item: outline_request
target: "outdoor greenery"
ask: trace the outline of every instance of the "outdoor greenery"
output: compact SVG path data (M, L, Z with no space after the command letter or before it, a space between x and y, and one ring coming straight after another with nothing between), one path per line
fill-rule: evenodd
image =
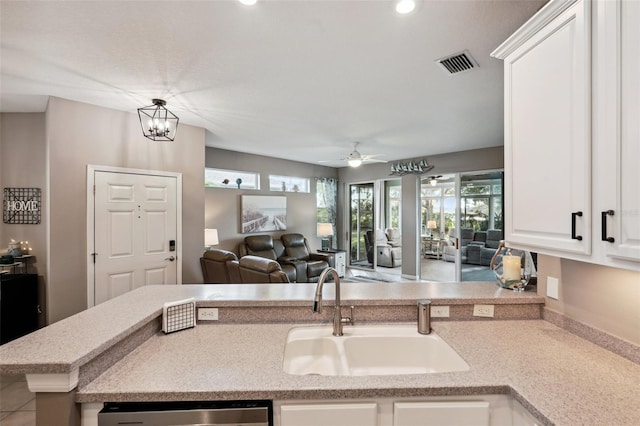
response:
M460 211L461 215L460 222L462 228L470 228L476 231L485 231L489 229L502 229L503 225L502 196L502 184L501 179L496 179L477 181L469 179L461 183L460 192ZM455 191L454 182L449 181L432 186L424 182L421 189L422 200L421 207L422 233L443 236L455 227ZM427 228L428 221L436 221L437 227L434 231Z
M351 203L350 207L351 239L351 260L358 260L366 259L367 253L364 238L366 232L372 230L374 226L374 211L373 198L374 188L373 184L355 184L351 186Z

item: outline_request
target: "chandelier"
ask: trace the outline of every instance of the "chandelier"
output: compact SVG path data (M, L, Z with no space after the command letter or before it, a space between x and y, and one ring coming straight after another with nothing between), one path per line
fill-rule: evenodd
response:
M401 176L410 174L414 174L419 175L427 172L434 168L434 166L428 164L426 160L423 159L419 161L414 161L412 160L408 162L392 164L390 168L390 175Z
M179 119L175 114L165 108L166 102L160 99L152 99L153 105L137 109L143 133L145 137L155 141L173 141L176 135Z

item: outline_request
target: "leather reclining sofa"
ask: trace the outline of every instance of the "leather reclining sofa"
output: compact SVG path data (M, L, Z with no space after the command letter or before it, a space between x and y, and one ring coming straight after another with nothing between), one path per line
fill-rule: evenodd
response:
M218 249L212 249L204 253L200 260L204 279L204 283L222 284L231 283L286 283L290 282L287 276L282 270L278 262L262 257L248 255L238 259L234 252Z
M323 270L335 264L334 256L329 253L316 253L311 250L308 241L301 233L282 234L280 238L274 238L269 235L258 235L245 237L244 242L239 244L238 251L241 259L249 255L263 257L278 262L291 283L317 282Z

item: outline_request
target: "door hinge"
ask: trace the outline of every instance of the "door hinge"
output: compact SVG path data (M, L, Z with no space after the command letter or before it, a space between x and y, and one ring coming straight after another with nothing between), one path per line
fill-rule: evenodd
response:
M93 253L89 254L91 255L93 259L93 263L95 264L96 263L96 259L97 253Z

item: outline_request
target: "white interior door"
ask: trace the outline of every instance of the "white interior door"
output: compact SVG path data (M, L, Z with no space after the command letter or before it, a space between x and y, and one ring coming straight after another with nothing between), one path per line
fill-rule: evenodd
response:
M177 177L114 172L96 171L94 177L94 304L98 304L139 287L152 284L177 284L178 258L176 249L178 232L177 221Z

